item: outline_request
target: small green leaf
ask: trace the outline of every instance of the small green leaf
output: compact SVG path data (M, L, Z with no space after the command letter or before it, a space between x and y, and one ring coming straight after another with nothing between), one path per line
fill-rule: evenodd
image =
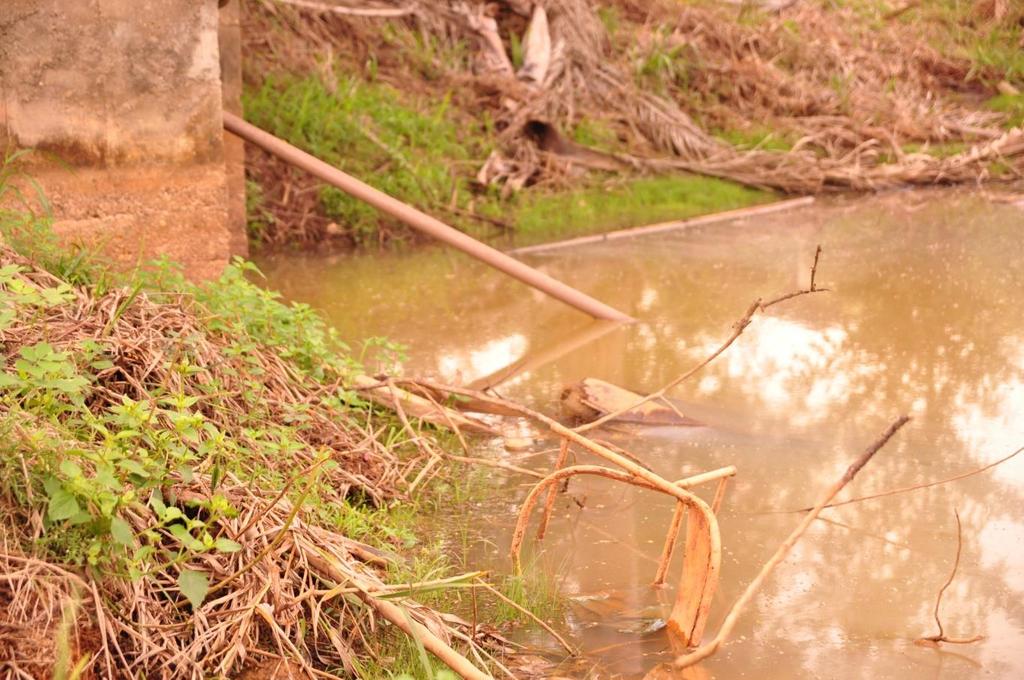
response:
M194 609L198 609L202 604L209 589L209 583L208 578L205 573L186 569L180 573L177 583L182 593L188 598Z
M242 545L232 540L224 538L218 538L214 543L214 548L220 552L231 553L241 550Z
M203 543L191 535L191 534L182 524L172 524L168 529L173 536L187 549L197 552L201 552L205 550Z
M162 518L166 510L166 506L163 500L163 496L159 488L153 491L150 498L149 503L158 516Z
M68 519L68 524L71 526L77 526L92 522L95 518L87 511L81 510Z
M43 484L46 492L49 497L53 497L62 487L61 481L51 475L46 477Z
M112 536L116 542L124 546L129 547L133 545L134 541L134 533L127 521L119 517L115 517L111 519L110 530Z
M70 478L82 477L82 469L75 463L69 460L65 460L60 463L59 470L65 475Z
M138 476L144 478L148 478L149 474L145 467L137 461L130 459L124 459L118 462L118 466L124 471Z
M64 489L60 488L55 491L50 497L48 512L48 516L51 520L58 521L68 519L76 515L81 511L75 497Z
M177 472L181 475L182 479L185 483L190 483L193 481L194 477L193 469L187 465L181 465L177 468Z

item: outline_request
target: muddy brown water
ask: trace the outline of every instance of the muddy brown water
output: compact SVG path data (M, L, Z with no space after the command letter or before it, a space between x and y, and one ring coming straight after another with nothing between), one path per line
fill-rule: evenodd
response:
M622 430L604 434L670 479L732 463L740 469L720 516L724 552L720 586L707 632L713 635L726 609L800 518L768 511L807 506L895 416L908 412L914 420L873 460L845 493L857 495L952 476L1006 456L1024 442L1024 208L991 201L981 193L918 192L831 203L762 218L530 256L527 261L642 320L636 325L607 329L467 258L441 250L347 258L280 257L262 262L271 286L323 310L348 339L383 335L408 345L407 373L469 383L521 361L529 369L500 385L499 392L554 413L562 386L592 376L640 391L652 391L687 369L722 341L753 298L773 296L805 285L816 243L825 249L817 280L833 292L791 300L760 316L721 358L672 393L707 427ZM1024 678L1024 454L1003 465L956 483L828 510L769 579L743 617L734 638L695 678ZM530 547L536 568L546 570L571 601L561 625L598 665L590 677L638 677L671 655L658 621L667 615L674 588L655 592L648 588L673 506L665 497L600 479L576 478L560 501L547 539ZM525 480L493 472L487 497L470 507L470 566L507 569L507 549L518 501L526 494ZM987 637L977 644L930 649L913 645L913 639L936 632L932 612L937 591L949 575L956 547L954 507L963 519L963 551L957 576L943 598L941 614L948 635ZM555 454L507 453L495 443L483 443L481 453L544 469Z

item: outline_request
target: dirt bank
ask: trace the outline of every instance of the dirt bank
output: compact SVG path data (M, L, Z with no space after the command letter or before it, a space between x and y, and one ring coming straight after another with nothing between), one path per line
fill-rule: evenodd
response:
M362 17L352 12L251 0L245 7L247 116L312 152L336 156L332 161L481 237L514 242L543 239L547 227L563 235L639 223L650 216L639 210L609 225L585 211L587 225L572 222L572 209L547 210L562 197L583 195L588 207L595 191L618 205L651 205L651 195L631 190L635 182L692 175L786 193L877 190L912 185L1002 180L1019 175L1024 138L1018 128L1024 109L1024 68L1019 49L1024 9L997 1L961 7L936 0L894 8L880 1L795 3L776 11L708 2L581 0L532 6L522 2L432 4ZM407 232L255 152L250 154L251 224L256 237L271 245L380 243ZM694 196L723 191L711 183L671 197L683 218ZM771 197L726 198L695 212L735 207ZM531 134L540 121L557 136Z

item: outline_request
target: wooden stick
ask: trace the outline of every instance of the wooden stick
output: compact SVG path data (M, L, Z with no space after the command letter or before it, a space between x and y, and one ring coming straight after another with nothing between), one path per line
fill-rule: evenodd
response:
M659 233L730 220L762 215L808 205L814 202L814 197L808 196L787 200L779 201L762 205L736 209L679 221L674 221L624 229L597 235L579 237L560 241L519 248L509 251L510 254L518 255L561 248Z
M411 620L400 607L387 600L373 597L368 594L372 589L351 575L343 572L335 566L323 555L312 553L306 556L310 565L338 584L350 582L361 589L359 595L362 600L372 607L386 619L411 637L418 638L424 647L465 680L493 680L491 675L479 670L467 659L430 631L426 627Z
M279 2L301 8L316 11L350 16L391 18L409 15L416 10L413 6L393 8L373 7L350 7L328 4L306 0L278 0Z
M226 130L271 153L287 163L303 170L404 223L410 227L460 250L494 268L580 311L596 318L631 324L635 319L584 293L483 243L421 211L378 190L263 130L228 112L223 112L223 125Z
M686 508L684 504L677 502L670 526L667 533L665 542L654 581L652 583L652 587L660 587L664 585L667 572L671 562L674 550L682 523L686 518ZM736 469L733 465L678 481L677 484L686 483L692 486L709 481L718 475L719 483L711 507L712 511L716 516L723 499L725 489L728 479L736 474Z
M541 541L544 537L556 499L558 492L558 486L552 485L549 489L540 521L537 532L537 539ZM569 443L567 439L563 438L561 444L558 458L554 467L555 472L563 468L567 460L569 451Z
M477 464L506 470L540 479L544 479L544 474L537 471L496 460L492 460L484 458L461 456L447 453L446 458L452 460L469 464Z
M672 663L675 668L687 668L713 655L729 636L735 626L744 607L748 604L769 574L788 554L792 548L821 511L856 475L889 440L893 435L909 421L909 417L901 416L896 420L851 464L842 477L828 488L814 508L806 514L798 525L780 546L747 587L729 611L716 636L712 641L690 653L677 657Z
M938 592L933 614L939 631L937 635L920 638L914 643L936 643L944 642L955 644L969 644L983 639L984 635L976 635L969 638L950 638L945 635L939 612L941 601L944 593L956 576L962 549L962 527L958 511L954 508L957 530L957 548L955 558L950 575Z
M405 412L421 420L444 428L451 422L458 423L460 427L475 432L495 436L499 434L495 429L483 422L469 417L450 409L438 408L428 400L400 389L393 393L386 381L381 381L365 375L358 375L353 378L351 387L364 392L369 399L380 405L393 410L397 410L397 405L400 401Z
M682 523L686 519L687 509L687 505L681 502L676 502L672 520L666 534L666 537L658 567L652 586L657 587L664 586L667 573L673 554L675 546Z
M716 492L712 502L712 511L717 515L723 502L728 482L729 477L724 477L720 480L716 490Z
M571 645L556 631L547 623L524 607L513 601L491 585L482 579L477 579L477 582L504 602L524 614L540 626L546 631L572 656L577 656L579 651Z
M685 504L677 502L663 548L658 567L652 587L664 587L666 577L673 555L674 550L682 523L686 518L687 513ZM719 481L711 508L716 517L724 497L725 490L729 477L724 475Z
M524 501L513 534L511 552L514 573L521 573L520 553L530 515L539 496L547 486L557 484L559 480L578 474L593 474L648 488L652 488L677 497L687 508L689 522L687 536L687 556L677 590L675 603L667 624L669 631L685 645L699 644L713 597L717 589L721 558L721 542L717 522L709 507L699 498L683 490L681 486L670 485L666 490L634 475L602 466L577 465L561 469L551 474L535 486Z
M752 302L743 315L733 326L733 333L714 351L696 365L657 390L640 399L635 403L611 413L606 414L591 422L575 428L577 432L585 432L600 426L609 421L620 417L624 414L650 401L663 398L667 392L692 376L709 364L735 342L750 324L754 315L759 311L763 312L772 306L799 296L821 292L829 292L828 288L817 288L815 281L819 259L822 250L820 244L816 250L815 256L810 275L810 287L782 295L765 303L759 298Z
M521 571L520 551L525 537L527 524L538 497L545 488L563 479L578 475L595 475L668 494L678 498L682 495L684 504L691 505L688 499L696 499L702 507L710 509L702 500L683 490L712 480L734 475L736 471L735 466L729 466L676 481L674 491L668 491L632 474L597 465L574 465L557 470L546 477L533 487L522 504L510 548L515 574Z
M904 487L898 488L827 504L825 508L833 508L851 504L909 492L961 480L984 472L1008 461L1024 451L1024 447L1020 447L1010 454L1000 459L981 467L947 478ZM811 511L811 507L801 509L769 511L761 514L779 514L804 512Z

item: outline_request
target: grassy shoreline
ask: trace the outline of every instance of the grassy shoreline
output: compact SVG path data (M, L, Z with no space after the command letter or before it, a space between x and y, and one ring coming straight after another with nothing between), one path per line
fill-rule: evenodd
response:
M456 446L454 437L426 425L413 436L394 413L377 407L346 386L367 360L395 369L401 348L376 340L358 358L308 305L288 304L251 282L252 266L238 260L216 281L199 285L187 282L166 261L129 275L108 271L90 255L63 250L51 235L47 217L6 209L0 215L0 341L4 342L0 375L0 539L5 545L0 562L12 578L0 584L0 623L20 633L10 660L32 677L166 676L169 663L180 677L234 676L268 654L344 677L448 677L442 665L423 656L415 643L378 618L374 603L380 592L420 623L457 641L467 634L456 620L440 618L439 610L457 608L465 597L458 583L438 589L393 587L457 575L452 546L421 531L422 515L440 503L462 503L467 475L444 464L411 495L408 486L427 462L417 440L424 438L440 451ZM342 577L359 587L337 592Z
M559 81L532 88L515 78L481 69L480 36L459 15L438 11L392 21L323 16L314 11L290 10L253 0L242 8L246 34L244 106L248 120L395 196L495 246L512 247L734 209L772 200L777 194L747 187L774 187L781 195L876 189L933 183L981 181L1008 176L1011 162L989 152L971 161L968 151L1021 125L1024 67L1016 41L1024 16L1017 7L933 0L897 8L881 0L825 0L798 4L778 13L747 6L735 10L704 0L653 2L641 8L611 0L571 3L550 14L553 39L568 43ZM406 227L252 149L248 163L250 232L255 246L265 249L345 249L420 242ZM522 37L529 16L496 2L497 35L515 70L524 60ZM630 157L617 169L573 161L573 150L546 146L523 131L527 120L549 123L576 152ZM610 94L596 82L615 81Z
M246 119L317 157L422 210L439 217L475 237L503 245L523 246L667 220L675 220L760 204L777 198L774 194L719 179L694 175L632 176L599 175L577 178L563 187L537 188L510 196L475 186L472 171L494 150L493 131L485 122L471 120L451 106L452 92L439 101L403 94L390 85L335 76L335 85L327 89L320 77L275 76L244 93ZM411 239L407 228L339 190L294 173L263 153L253 149L256 179L248 181L249 234L257 248L319 247L327 241L341 247L359 247L387 241ZM574 137L614 152L616 145L586 118L573 130ZM305 212L298 225L281 203L301 200ZM300 189L290 190L279 187L283 174Z

